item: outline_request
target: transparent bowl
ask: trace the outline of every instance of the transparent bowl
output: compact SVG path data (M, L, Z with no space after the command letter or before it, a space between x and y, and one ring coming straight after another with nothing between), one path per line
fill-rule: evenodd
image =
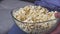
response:
M14 22L15 20L16 25L25 32L29 34L48 34L52 32L57 26L58 23L57 22L58 19L56 19L44 22L39 22L35 23L37 22L33 23L23 22L18 20L14 17L14 13L20 8L17 8L11 11L11 15L13 19Z

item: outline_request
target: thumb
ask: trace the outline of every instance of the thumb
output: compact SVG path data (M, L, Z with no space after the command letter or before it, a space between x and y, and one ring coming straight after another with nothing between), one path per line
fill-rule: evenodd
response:
M55 13L55 17L58 18L60 18L60 12L56 12L58 13Z

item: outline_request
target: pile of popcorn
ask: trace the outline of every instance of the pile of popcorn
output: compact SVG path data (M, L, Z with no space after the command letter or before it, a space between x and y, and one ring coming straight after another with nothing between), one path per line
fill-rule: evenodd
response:
M49 10L45 8L40 6L35 6L29 5L27 6L26 6L22 8L21 8L14 12L14 16L17 20L21 21L19 22L17 21L15 21L21 29L28 33L35 34L39 34L44 31L45 31L45 32L49 30L53 27L55 26L56 22L56 20L50 21L47 20L49 20L56 19L54 15L56 12L55 10L55 12L51 11L49 13ZM20 22L22 22L26 22L24 24ZM49 21L47 22L43 22L45 21ZM38 21L39 23L37 23ZM42 23L40 23L40 22L41 22Z
M50 20L55 19L54 13L55 15L56 11L55 12L51 11L50 13L48 9L47 11L47 9L40 6L35 6L29 5L27 6L23 7L25 8L20 8L19 10L14 13L14 17L18 20L24 22L32 22L30 23L37 22L42 22Z

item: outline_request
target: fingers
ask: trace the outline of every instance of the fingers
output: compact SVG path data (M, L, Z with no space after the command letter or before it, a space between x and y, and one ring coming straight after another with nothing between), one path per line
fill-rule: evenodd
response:
M55 13L55 17L58 18L60 18L60 12L56 12L58 13Z

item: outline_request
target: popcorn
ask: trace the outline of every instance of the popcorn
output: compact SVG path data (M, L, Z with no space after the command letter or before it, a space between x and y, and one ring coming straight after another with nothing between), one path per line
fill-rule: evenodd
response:
M45 30L49 30L55 23L55 21L48 22L44 22L46 21L54 19L56 19L54 15L57 11L53 12L52 10L50 13L48 9L47 11L47 9L40 6L36 6L28 5L30 6L26 6L22 8L21 8L14 13L14 17L18 20L26 23L18 25L25 31L29 33L31 32L34 33L32 32L40 31L41 32ZM52 22L53 22L53 23L52 24ZM22 26L21 27L21 25L22 25Z
M34 22L35 19L35 23L37 21L37 19L40 19L38 20L39 23L41 21L43 22L43 21L47 21L47 20L55 19L54 14L57 11L53 12L53 11L50 12L47 9L40 6L32 6L30 5L30 6L25 6L24 8L21 8L15 13L15 16L17 16L16 19L18 19L20 21L19 19L21 19L21 22L23 20L24 22L28 22L29 17L32 17L30 18L30 21ZM33 17L33 20L32 20ZM37 16L37 15L39 15ZM17 13L17 14L16 13ZM19 17L20 17L20 18ZM26 19L25 19L26 18Z

